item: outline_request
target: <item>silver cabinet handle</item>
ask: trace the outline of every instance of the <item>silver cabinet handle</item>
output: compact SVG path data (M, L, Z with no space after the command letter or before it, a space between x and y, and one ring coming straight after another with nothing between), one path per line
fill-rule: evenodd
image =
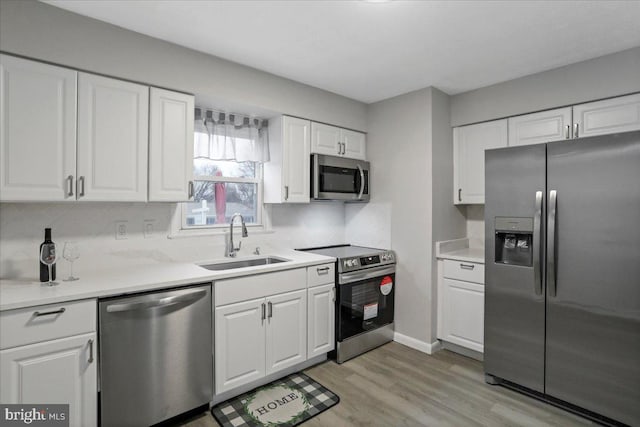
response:
M93 363L94 359L94 354L93 347L94 349L93 343L94 345L94 341L93 339L89 339L88 343L89 349L89 356L88 363Z
M261 314L261 319L263 322L266 318L266 310L265 303L262 303L261 306L262 313Z
M67 196L70 197L74 195L73 188L73 175L69 175L67 178L67 182L68 188Z
M188 184L188 199L192 199L194 196L194 185L193 181L189 181Z
M533 258L534 280L534 288L536 295L542 295L542 282L540 260L541 249L540 245L541 239L541 226L542 204L542 191L537 191L535 194L535 208L533 228Z
M462 189L460 187L458 190L458 201L462 202L460 201L462 201L461 197L461 193Z
M268 304L268 318L271 318L273 315L273 305L271 301L269 301Z
M547 280L549 296L555 297L557 292L556 275L556 263L555 259L556 257L555 248L556 221L557 205L557 190L551 190L549 194L548 215L548 221L547 226L548 230L547 241Z
M318 275L323 275L328 274L328 273L330 269L329 267L324 267L322 268L317 268L317 271Z
M343 142L342 145L342 154L345 155L346 153L346 143Z
M569 139L570 137L571 126L570 125L566 125L565 130L565 139Z
M362 199L363 193L364 193L365 183L364 172L360 165L358 164L357 166L361 179L360 191L359 192L358 199Z
M85 180L84 176L80 176L78 179L77 184L78 188L76 190L78 197L83 197L85 194Z
M288 200L289 196L289 186L285 186L285 200Z
M155 308L179 303L195 301L206 294L206 290L202 289L179 295L171 296L149 301L144 301L135 303L115 304L107 306L106 311L109 312L121 312L146 309Z
M64 308L60 308L60 309L52 311L44 312L35 311L33 315L35 317L45 316L52 315L61 314L65 312L67 310Z
M466 264L460 263L460 268L462 269L469 270L473 270L475 267L475 265L471 264Z
M574 125L573 137L576 138L578 138L579 134L579 125L580 124L576 123Z

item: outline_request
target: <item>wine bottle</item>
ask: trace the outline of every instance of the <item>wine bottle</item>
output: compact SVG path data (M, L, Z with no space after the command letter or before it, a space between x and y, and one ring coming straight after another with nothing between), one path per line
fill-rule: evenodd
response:
M42 251L43 246L48 245L52 246L53 251L55 251L55 243L51 239L51 228L45 228L45 236L44 240L41 244L39 250L40 248L39 256ZM40 269L39 271L40 275L40 282L49 282L49 270L48 266L41 261L39 261ZM51 267L51 281L55 280L56 276L56 264L54 263Z

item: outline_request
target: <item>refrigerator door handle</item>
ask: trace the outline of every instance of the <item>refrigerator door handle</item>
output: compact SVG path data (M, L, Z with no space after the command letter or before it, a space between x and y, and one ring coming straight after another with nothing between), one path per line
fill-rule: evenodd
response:
M555 250L556 218L557 190L551 190L549 194L548 215L548 221L547 225L548 229L547 244L547 281L549 292L549 296L555 297L557 289L556 278L556 260L555 262L556 255Z
M542 191L536 191L535 196L535 210L533 228L533 258L534 280L534 286L536 295L542 295L543 287L542 283L540 259L541 253L541 227L542 201L543 195Z

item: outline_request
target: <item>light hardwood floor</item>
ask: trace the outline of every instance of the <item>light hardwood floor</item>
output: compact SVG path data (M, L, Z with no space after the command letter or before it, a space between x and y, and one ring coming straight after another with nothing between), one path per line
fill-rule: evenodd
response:
M348 426L449 426L453 427L474 426L576 426L594 425L590 421L502 387L486 385L481 362L444 350L430 356L393 342L339 365L330 360L306 370L307 374L339 395L341 399L340 403L305 423L305 427L329 426L333 427ZM219 425L208 413L182 425L190 427L211 427Z

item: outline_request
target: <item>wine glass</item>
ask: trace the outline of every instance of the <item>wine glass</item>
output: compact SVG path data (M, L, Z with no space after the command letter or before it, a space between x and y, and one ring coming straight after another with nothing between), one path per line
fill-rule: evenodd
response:
M56 254L55 245L53 244L44 244L41 249L40 256L40 261L48 267L48 271L49 281L46 283L50 286L54 286L59 284L56 282L52 281L52 267L58 258Z
M73 262L78 259L80 255L79 250L78 244L72 241L64 242L63 253L63 258L70 263L70 270L69 277L62 281L75 281L79 279L73 276Z

